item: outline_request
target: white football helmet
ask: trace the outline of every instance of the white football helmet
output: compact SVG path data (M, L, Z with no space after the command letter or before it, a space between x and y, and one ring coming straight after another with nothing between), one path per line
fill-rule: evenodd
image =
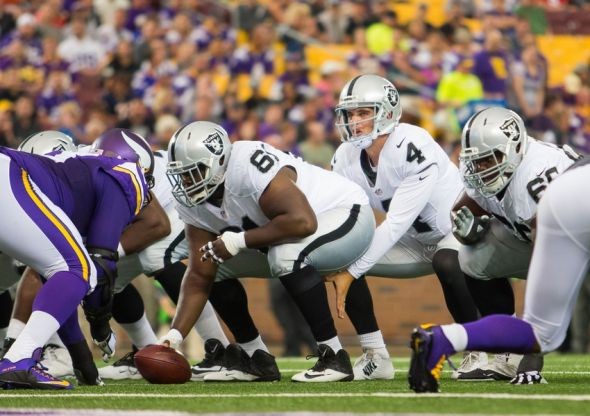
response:
M224 181L232 146L227 133L222 127L214 123L205 121L197 121L186 125L175 132L170 142L168 150L169 160L167 167L167 175L173 187L172 193L178 202L185 206L190 207L200 204L207 200Z
M49 130L45 130L34 134L28 137L19 145L17 150L40 155L45 155L54 152L69 151L76 152L77 148L72 138L68 135L59 131Z
M527 148L528 138L524 122L519 115L512 111L501 107L489 107L477 113L470 118L463 129L461 142L462 148L459 158L461 165L460 169L464 177L467 186L475 189L483 196L488 198L497 194L507 186L512 178L513 174L522 160Z
M398 124L402 114L402 109L398 92L394 85L389 81L381 76L370 74L356 76L344 86L340 94L339 102L335 110L336 114L336 120L335 125L343 142L349 142L360 148L367 148L375 138L381 135L391 133ZM349 121L348 110L366 107L374 108L373 129L370 134L354 135L354 125L366 122L370 119L353 122Z

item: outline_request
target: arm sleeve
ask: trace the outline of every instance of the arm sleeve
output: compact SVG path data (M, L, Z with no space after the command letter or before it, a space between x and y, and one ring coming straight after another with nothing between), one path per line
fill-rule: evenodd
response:
M434 164L421 173L407 177L396 191L392 199L385 221L377 227L374 237L368 249L363 256L348 268L348 272L357 278L369 271L383 256L386 252L390 250L407 231L423 209L429 200L438 177L438 166Z

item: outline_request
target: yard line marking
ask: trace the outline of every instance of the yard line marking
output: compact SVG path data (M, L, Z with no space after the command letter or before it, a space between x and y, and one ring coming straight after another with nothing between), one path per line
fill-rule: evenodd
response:
M546 370L542 370L541 373L548 375L550 374L555 375L590 375L590 371L560 371ZM280 371L284 373L292 373L299 372L305 370L305 368L279 368ZM407 373L409 369L407 368L403 368L395 367L395 372L403 372ZM443 370L443 373L451 373L453 372L452 368L447 370Z
M374 392L376 393L278 393L274 394L268 393L253 393L237 394L233 393L219 394L173 394L151 393L59 393L37 394L24 394L4 393L0 394L0 401L4 398L45 398L43 399L72 397L85 398L165 398L176 399L185 398L189 399L208 398L259 398L274 397L297 398L328 397L353 397L402 398L416 398L420 399L437 398L457 398L521 400L570 401L575 402L590 401L590 395L537 394L484 393L430 393L426 394L406 393Z

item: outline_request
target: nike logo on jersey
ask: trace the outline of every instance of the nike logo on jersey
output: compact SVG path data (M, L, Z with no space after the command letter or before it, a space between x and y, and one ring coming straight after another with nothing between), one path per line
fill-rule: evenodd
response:
M537 174L536 175L536 176L540 176L545 172L546 168L545 168L542 170Z
M400 142L400 143L395 146L398 148L400 148L405 140L406 138L405 136Z

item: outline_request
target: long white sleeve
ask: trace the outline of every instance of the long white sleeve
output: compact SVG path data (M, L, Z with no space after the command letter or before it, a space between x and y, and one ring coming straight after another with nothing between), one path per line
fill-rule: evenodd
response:
M363 256L348 268L348 272L357 279L373 267L383 256L386 252L392 248L407 231L427 204L430 198L438 178L438 168L437 164L433 164L423 172L405 178L393 196L384 222L378 226L371 244Z

